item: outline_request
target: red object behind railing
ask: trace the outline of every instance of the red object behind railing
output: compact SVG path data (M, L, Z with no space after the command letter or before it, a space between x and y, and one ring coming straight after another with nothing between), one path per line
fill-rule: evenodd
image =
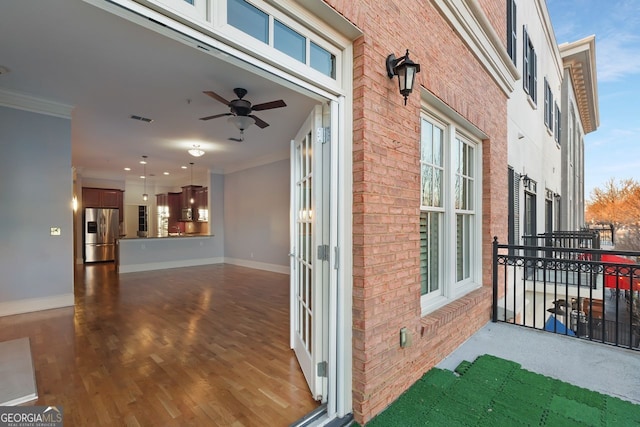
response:
M627 274L616 273L618 268L611 266L609 267L605 267L604 272L604 281L605 287L623 290L631 290L630 283L630 275L633 279L633 291L640 291L640 266L638 269L630 268ZM637 264L633 261L623 257L615 255L609 255L603 254L601 257L601 261L606 263L625 264L630 264L634 265Z

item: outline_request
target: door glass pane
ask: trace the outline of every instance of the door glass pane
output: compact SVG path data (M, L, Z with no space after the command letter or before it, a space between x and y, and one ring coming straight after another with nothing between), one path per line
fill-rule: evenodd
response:
M291 29L280 22L276 20L274 24L274 47L278 50L305 64L306 60L306 38Z
M265 43L268 43L268 32L269 16L254 6L243 0L227 0L227 23L253 37Z
M335 79L335 56L326 50L311 41L310 46L310 66L314 69L330 77Z

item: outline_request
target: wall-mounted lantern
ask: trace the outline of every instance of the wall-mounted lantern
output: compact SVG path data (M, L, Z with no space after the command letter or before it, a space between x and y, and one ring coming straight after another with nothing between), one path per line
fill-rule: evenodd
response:
M406 105L408 95L412 92L415 80L415 75L420 72L420 65L413 62L409 57L409 50L407 49L405 55L397 59L393 53L389 55L386 60L386 66L388 77L392 79L394 75L398 76L400 94L404 97L404 104Z

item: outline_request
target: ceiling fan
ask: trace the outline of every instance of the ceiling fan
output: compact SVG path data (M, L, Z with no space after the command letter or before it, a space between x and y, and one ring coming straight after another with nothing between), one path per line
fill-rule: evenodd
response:
M204 91L203 93L220 102L230 107L230 112L200 118L200 120L209 120L225 116L248 117L254 120L242 120L233 123L242 131L253 122L262 129L270 125L251 113L254 111L260 111L278 108L285 107L286 103L282 100L278 100L255 105L253 105L247 100L243 99L248 90L241 88L234 88L233 90L237 97L237 99L229 101L212 91Z

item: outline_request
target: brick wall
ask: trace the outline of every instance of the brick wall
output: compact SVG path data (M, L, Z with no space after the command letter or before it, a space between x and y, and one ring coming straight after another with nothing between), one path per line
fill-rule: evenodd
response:
M364 423L383 410L420 377L489 320L491 300L491 242L494 235L506 239L507 215L507 143L506 97L428 0L404 3L328 0L330 4L364 32L354 44L353 247L353 410L356 421ZM413 60L422 66L416 82L429 90L489 136L483 143L483 287L422 319L420 307L419 232L420 171L419 167L420 109L419 89L411 94L405 107L397 87L397 79L391 80L386 76L384 65L386 56L391 53L401 56L408 47ZM490 20L495 26L504 20L505 8L502 0L482 0L482 7L491 12ZM408 328L412 343L408 348L399 348L399 329Z

